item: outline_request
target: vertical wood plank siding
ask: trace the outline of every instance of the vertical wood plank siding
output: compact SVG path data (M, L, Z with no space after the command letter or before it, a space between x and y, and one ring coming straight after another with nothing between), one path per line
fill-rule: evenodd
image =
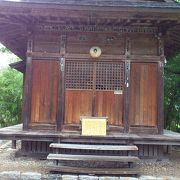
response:
M58 67L59 67L58 61L49 61L37 60L33 60L32 67L33 65L32 84L32 97L31 110L32 108L31 115L31 123L53 124L55 124L57 116L57 110L58 90L59 75L59 71Z
M159 70L158 67L158 41L157 37L151 34L140 34L136 33L120 34L116 32L68 32L60 36L55 33L48 33L42 34L35 32L34 37L33 59L31 68L29 69L31 76L27 80L32 82L27 94L30 106L26 107L26 111L23 116L24 122L24 127L28 128L28 126L34 128L40 124L40 129L49 127L60 131L67 127L74 130L80 125L80 116L96 116L100 117L104 116L108 117L108 124L115 129L111 131L115 131L123 128L124 132L138 132L140 128L148 132L152 131L157 132L157 126L161 133L163 124L162 107L162 97L160 93L163 85L162 76L163 71L159 63ZM100 47L102 51L102 56L98 59L92 59L89 55L89 49L95 45Z
M118 125L122 126L123 112L123 101L124 79L124 62L105 62L81 61L77 62L69 61L66 62L66 87L65 94L66 92L65 99L65 124L80 124L80 117L83 116L108 117L108 121L110 125L118 126Z
M80 116L92 116L92 90L67 90L66 88L65 99L65 124L80 124Z
M131 70L131 78L132 76L130 83L130 92L129 111L129 118L130 126L157 126L157 63L132 63Z
M102 117L108 117L108 124L111 125L122 125L122 121L123 115L122 116L123 110L123 95L118 95L114 94L114 91L97 91L96 94L96 103L95 108L96 106L95 112L95 116Z

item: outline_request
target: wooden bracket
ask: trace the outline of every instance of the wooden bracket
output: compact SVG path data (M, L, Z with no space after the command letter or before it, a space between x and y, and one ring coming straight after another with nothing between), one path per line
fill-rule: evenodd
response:
M27 53L32 53L33 51L33 41L32 32L29 32L28 35L27 48Z
M129 59L131 54L131 45L130 38L126 38L126 46L125 53L126 59Z
M66 40L67 38L65 34L61 35L60 49L60 52L61 56L65 56L66 50Z
M60 68L61 72L64 72L65 66L65 58L62 56L60 59Z
M129 78L130 66L130 61L126 61L125 64L125 71L126 73L125 82L127 89L129 86L129 80L130 76Z
M164 43L163 42L161 33L160 32L157 36L158 42L158 54L159 56L163 56L164 58Z

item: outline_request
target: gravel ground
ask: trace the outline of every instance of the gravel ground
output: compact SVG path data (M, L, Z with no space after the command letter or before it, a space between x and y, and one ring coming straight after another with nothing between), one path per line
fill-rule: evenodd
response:
M20 143L18 143L17 150L11 149L11 141L4 141L4 142L0 144L0 172L3 171L14 171L29 172L27 171L36 172L45 173L47 172L46 167L47 161L43 160L38 160L33 158L25 157L16 157L16 153L19 149L20 147Z
M29 171L34 172L38 172L43 174L48 173L47 168L48 161L44 160L38 160L33 158L25 157L16 157L16 153L20 147L20 143L18 143L17 150L15 150L11 149L11 141L1 141L0 144L0 172L3 171L16 171L27 172ZM151 160L147 161L142 161L137 165L139 168L142 175L157 176L171 176L180 177L180 151L173 151L173 152L169 158L169 160L159 161L161 162L156 162Z

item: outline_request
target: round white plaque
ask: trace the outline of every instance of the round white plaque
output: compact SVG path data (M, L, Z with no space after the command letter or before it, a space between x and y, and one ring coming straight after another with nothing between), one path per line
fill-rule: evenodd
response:
M90 49L90 53L91 57L96 58L100 57L102 52L100 48L95 46Z

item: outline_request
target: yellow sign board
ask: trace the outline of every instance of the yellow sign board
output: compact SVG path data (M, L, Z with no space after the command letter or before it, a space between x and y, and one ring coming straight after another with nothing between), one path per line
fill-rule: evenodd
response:
M87 136L106 136L106 130L107 122L107 118L105 117L106 118L90 117L81 117L82 127L82 135Z

